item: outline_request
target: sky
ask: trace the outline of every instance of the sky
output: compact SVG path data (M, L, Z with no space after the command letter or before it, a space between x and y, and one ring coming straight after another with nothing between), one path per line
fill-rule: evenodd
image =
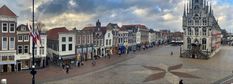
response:
M74 28L81 29L86 26L96 25L95 24L98 19L102 22L102 26L106 26L109 23L117 23L119 26L127 24L143 24L152 29L156 30L165 29L169 29L173 31L182 31L182 17L183 13L184 5L188 0L35 0L35 15L36 21L39 21L45 24L47 29L58 27L62 27L64 26L70 29ZM229 31L233 31L232 26L233 28L233 0L207 0L212 3L215 17L218 19L220 27ZM18 17L18 24L26 24L31 18L32 0L0 0L0 6L5 5L9 7Z

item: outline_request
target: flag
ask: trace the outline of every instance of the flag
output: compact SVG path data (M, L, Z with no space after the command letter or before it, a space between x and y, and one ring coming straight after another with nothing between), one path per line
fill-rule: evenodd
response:
M36 44L37 44L36 37L35 33L33 32L32 27L29 23L28 25L27 23L29 31L29 35L32 37L32 41Z
M40 33L38 29L38 25L34 31L36 36L36 40L40 41L39 42L38 45L43 46L41 44L41 40Z

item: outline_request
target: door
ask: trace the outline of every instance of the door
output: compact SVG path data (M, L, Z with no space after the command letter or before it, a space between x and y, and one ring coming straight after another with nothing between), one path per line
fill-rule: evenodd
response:
M18 63L17 67L18 65L18 71L21 71L21 63Z
M14 72L15 70L15 65L13 64L11 64L11 72Z
M6 66L8 65L3 65L3 72L7 72L8 67Z

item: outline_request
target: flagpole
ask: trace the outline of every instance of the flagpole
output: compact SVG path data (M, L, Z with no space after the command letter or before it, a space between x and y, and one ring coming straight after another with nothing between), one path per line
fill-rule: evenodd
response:
M34 53L35 43L36 42L32 41L32 65L31 69L32 79L32 84L35 84L35 77L36 73L35 66L35 62ZM32 0L32 31L34 34L34 0ZM33 38L32 40L34 40Z

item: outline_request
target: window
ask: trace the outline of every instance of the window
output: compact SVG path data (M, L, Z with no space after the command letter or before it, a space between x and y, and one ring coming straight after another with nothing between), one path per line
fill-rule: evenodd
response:
M66 45L64 44L62 44L62 51L66 51Z
M69 37L69 42L72 42L72 37Z
M6 45L8 45L7 38L7 37L2 37L2 49L5 50L6 50L8 46Z
M109 45L111 45L111 38L109 41Z
M41 45L44 46L45 44L45 39L41 39Z
M6 23L2 23L2 32L8 32L8 24Z
M195 3L198 3L200 1L196 0L195 1Z
M110 33L108 33L108 37L110 37Z
M18 54L22 54L23 53L23 49L21 45L19 45L17 51L18 49Z
M26 45L24 47L24 53L29 53L29 47L30 46Z
M204 36L206 36L207 29L204 27L202 30Z
M11 22L10 26L9 30L10 28L10 32L15 32L15 25L16 24L12 23Z
M34 55L37 55L37 47L35 47L34 50Z
M40 55L44 55L44 47L40 47Z
M2 61L7 61L7 56L2 56Z
M72 49L72 44L69 44L69 51L73 50Z
M14 56L9 56L9 60L14 60Z
M197 26L195 29L195 34L196 36L199 35L199 30Z
M188 35L192 35L192 31L190 27L188 29Z
M24 41L29 41L29 35L24 35Z
M106 45L108 45L108 38L106 41Z
M202 41L203 46L202 47L203 50L206 50L206 45L207 41L206 43L206 38L203 38Z
M9 44L10 48L10 49L14 49L15 47L15 41L14 37L10 37L10 46Z
M191 38L187 38L187 46L188 44L187 48L190 49L191 49Z
M66 38L64 37L62 37L62 42L66 42Z
M89 35L87 35L87 44L89 44Z
M22 35L18 35L18 41L23 41L23 36Z

